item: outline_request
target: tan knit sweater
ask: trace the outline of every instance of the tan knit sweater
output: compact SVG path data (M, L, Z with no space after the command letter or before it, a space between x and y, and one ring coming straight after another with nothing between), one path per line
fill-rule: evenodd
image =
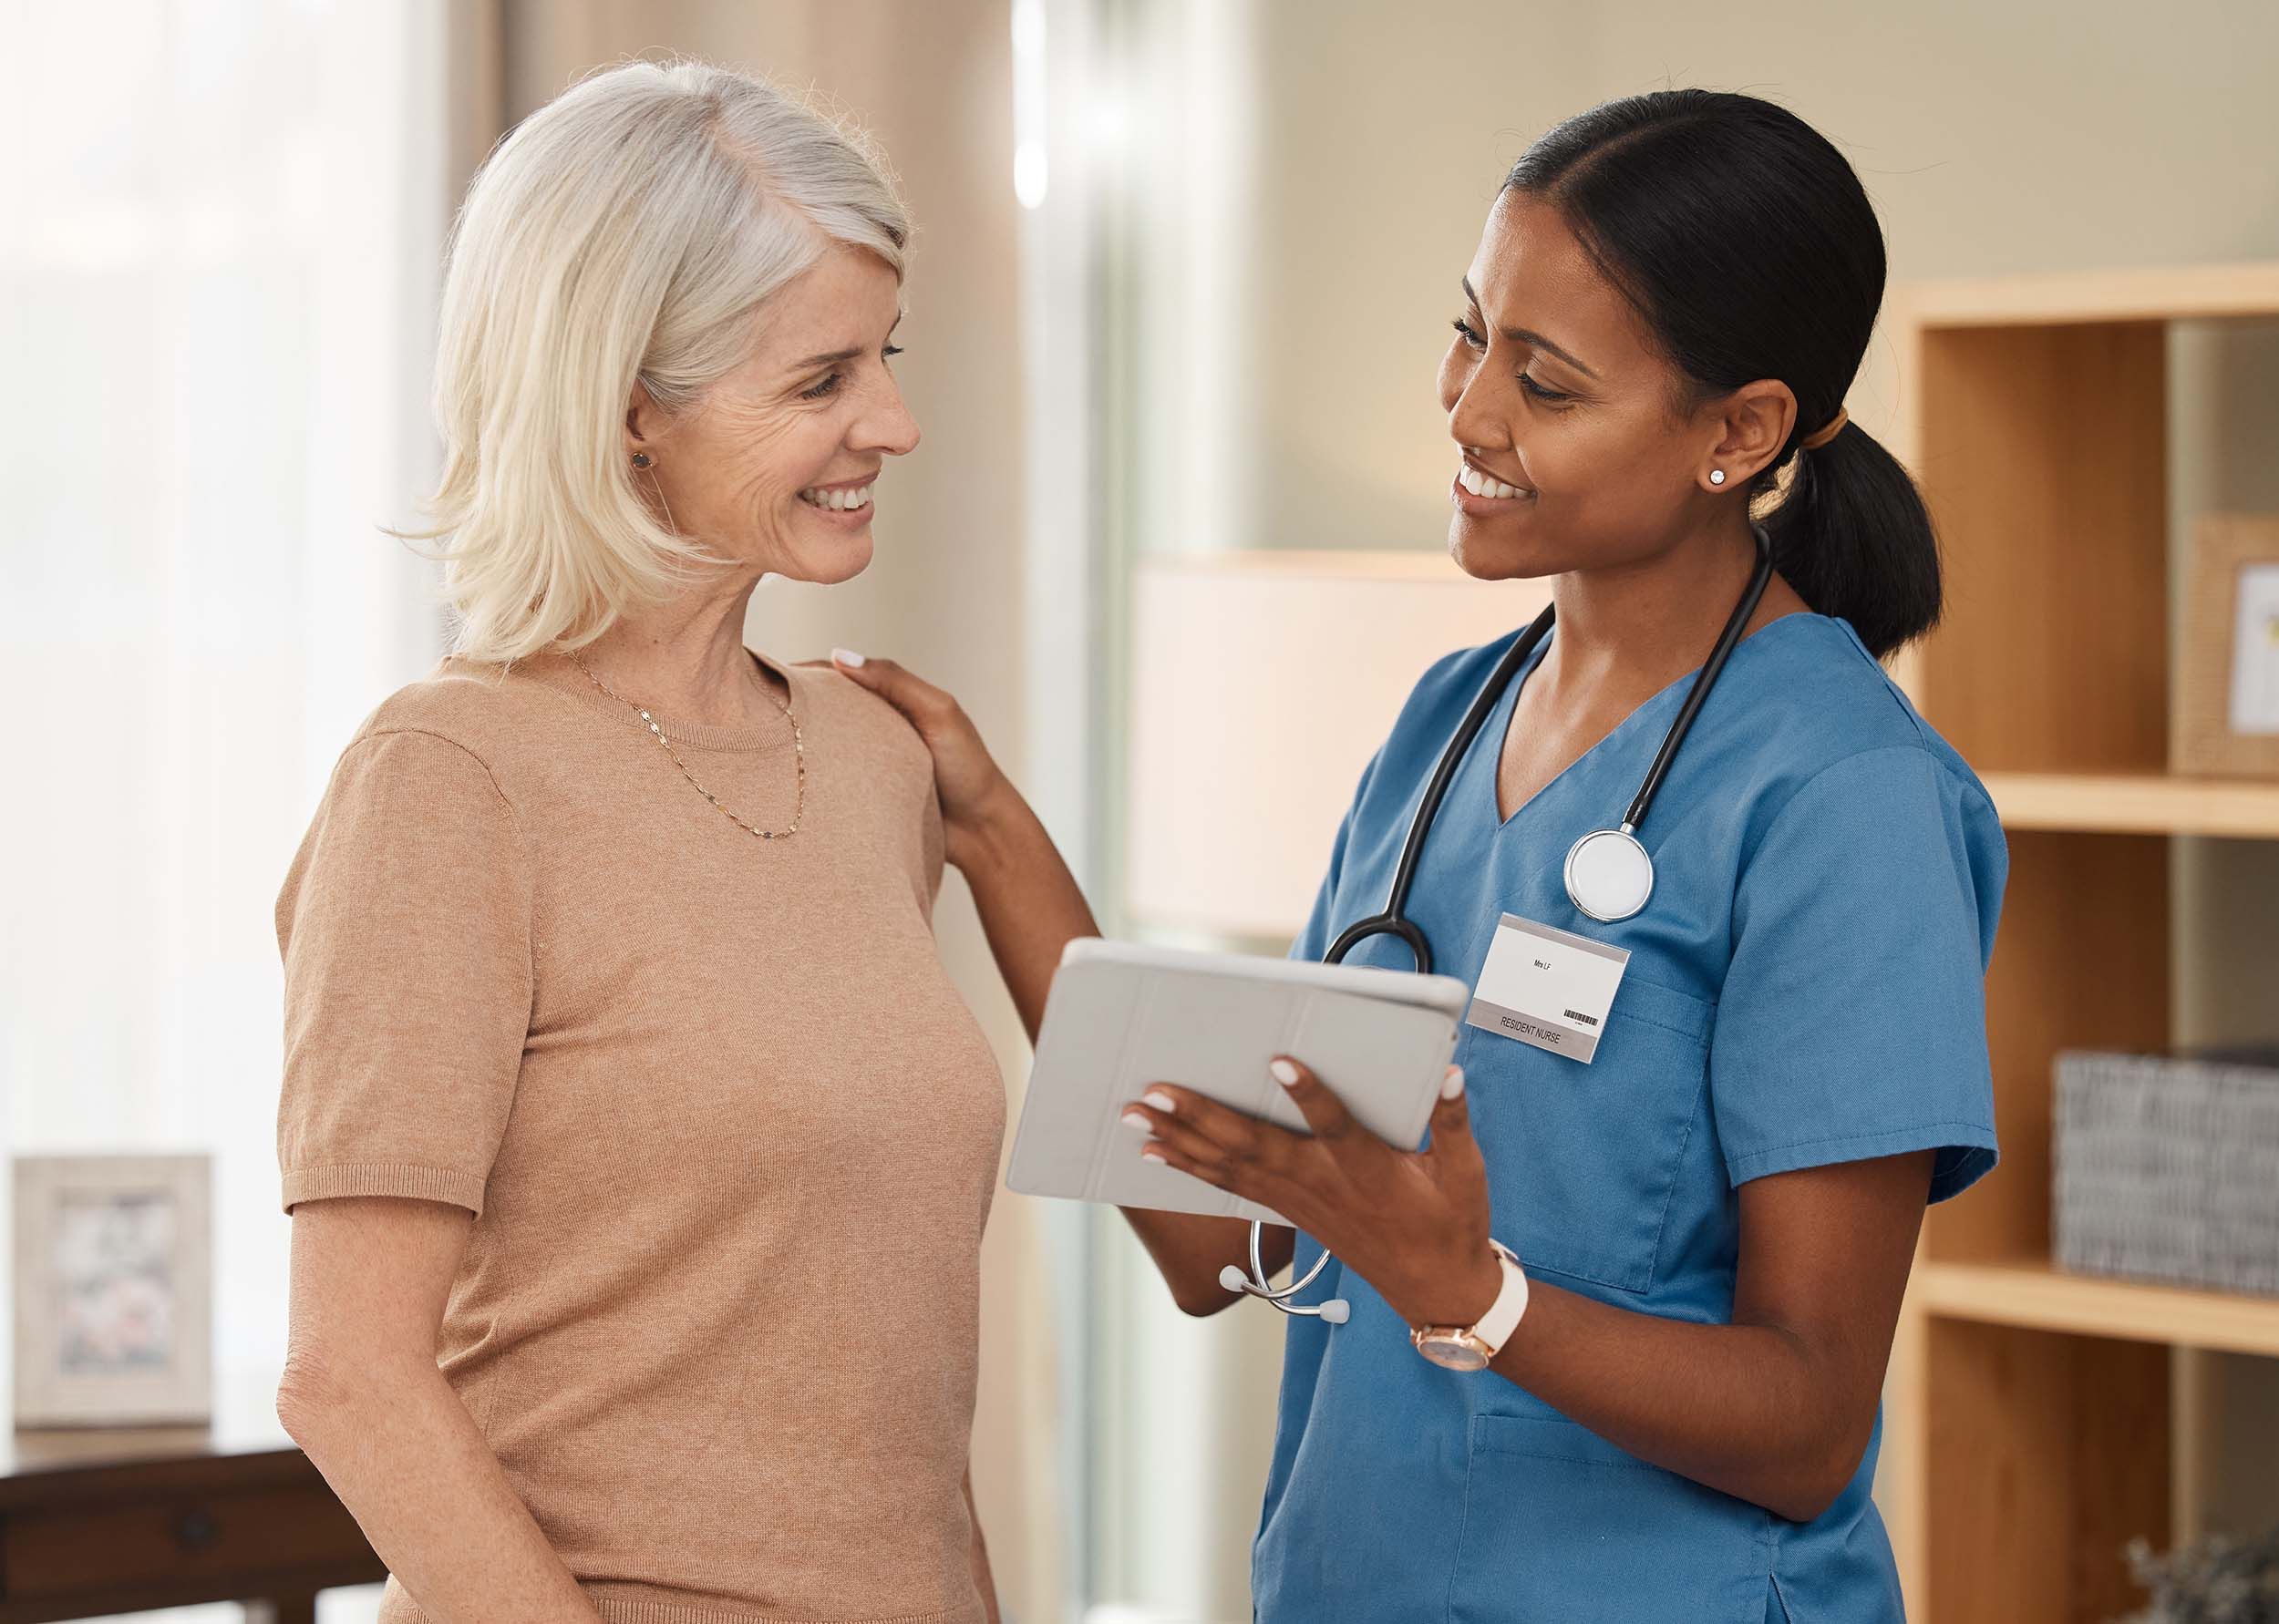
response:
M376 1193L459 1203L477 1217L443 1321L438 1361L543 1531L605 1619L627 1624L722 1624L748 1619L964 1623L980 1618L962 1490L975 1383L978 1250L1004 1129L1004 1085L989 1045L939 963L930 923L944 854L927 752L891 707L831 670L779 666L805 736L809 777L804 824L792 839L758 840L703 799L632 709L603 695L566 658L552 653L500 670L449 659L379 705L342 755L276 903L285 975L285 1062L277 1129L283 1204ZM702 726L658 717L700 781L758 828L787 824L795 795L789 725ZM418 1601L391 1578L380 1617L413 1624Z

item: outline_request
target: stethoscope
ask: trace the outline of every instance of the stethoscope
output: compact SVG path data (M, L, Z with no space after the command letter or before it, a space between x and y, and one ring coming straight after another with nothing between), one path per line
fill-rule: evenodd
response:
M1771 542L1762 524L1751 522L1758 550L1754 570L1708 659L1697 674L1618 828L1593 829L1575 841L1565 858L1563 881L1572 904L1587 918L1609 923L1632 918L1644 908L1654 888L1654 863L1636 836L1683 742L1762 596L1772 572ZM1448 743L1428 782L1403 844L1385 909L1354 922L1334 942L1322 961L1338 964L1361 942L1378 934L1397 937L1410 948L1418 972L1430 974L1434 959L1422 930L1403 912L1423 846L1449 784L1485 722L1553 624L1556 606L1547 606L1497 663ZM1334 1297L1317 1305L1299 1306L1291 1300L1314 1282L1330 1259L1325 1249L1303 1278L1278 1290L1272 1287L1262 1259L1263 1222L1252 1222L1249 1247L1250 1273L1230 1263L1219 1276L1222 1288L1261 1298L1290 1315L1317 1315L1328 1324L1346 1322L1350 1304Z

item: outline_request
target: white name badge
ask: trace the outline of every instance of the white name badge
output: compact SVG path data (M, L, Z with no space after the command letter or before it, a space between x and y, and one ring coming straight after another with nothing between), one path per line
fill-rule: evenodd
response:
M1629 951L1504 913L1500 919L1466 1017L1468 1024L1588 1064L1593 1058L1607 1014L1626 968Z

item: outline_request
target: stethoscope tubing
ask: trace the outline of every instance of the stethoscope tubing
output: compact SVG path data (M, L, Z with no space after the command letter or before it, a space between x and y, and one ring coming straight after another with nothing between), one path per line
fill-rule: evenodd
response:
M1507 686L1552 627L1556 606L1546 606L1500 661L1480 690L1439 760L1413 817L1397 866L1385 910L1355 921L1336 939L1324 957L1323 963L1339 964L1358 943L1378 933L1397 936L1411 948L1418 973L1431 974L1433 961L1430 948L1420 929L1403 913L1424 841L1452 777Z
M1760 523L1752 526L1758 545L1758 557L1750 581L1732 612L1711 654L1696 677L1679 714L1669 729L1624 819L1624 832L1634 833L1644 820L1679 748L1760 601L1772 572L1771 540Z

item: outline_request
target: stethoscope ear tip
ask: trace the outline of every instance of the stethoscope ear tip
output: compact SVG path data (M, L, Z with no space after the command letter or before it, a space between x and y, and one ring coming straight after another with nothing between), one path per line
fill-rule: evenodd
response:
M1350 1317L1350 1303L1345 1300L1331 1298L1315 1306L1295 1307L1288 1299L1305 1287L1320 1270L1320 1259L1304 1280L1278 1290L1260 1283L1259 1278L1232 1264L1223 1267L1218 1277L1220 1285L1230 1293L1257 1296L1292 1316L1317 1316L1326 1324L1344 1324Z

